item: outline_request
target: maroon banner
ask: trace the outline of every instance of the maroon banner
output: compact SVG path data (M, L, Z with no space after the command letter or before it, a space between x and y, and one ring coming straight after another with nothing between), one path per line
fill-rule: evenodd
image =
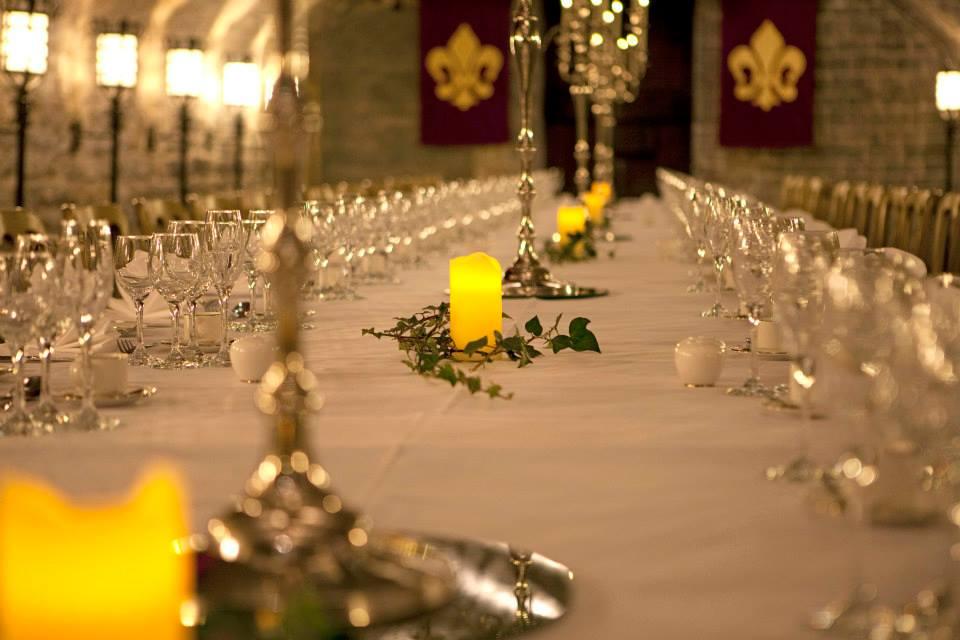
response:
M723 0L720 142L722 146L778 148L813 145L814 70L817 0Z
M420 0L421 106L421 141L428 145L458 145L503 143L509 141L509 54L510 0Z

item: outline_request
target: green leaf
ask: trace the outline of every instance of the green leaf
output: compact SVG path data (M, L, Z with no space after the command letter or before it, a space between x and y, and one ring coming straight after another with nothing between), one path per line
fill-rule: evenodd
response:
M471 355L480 350L488 346L488 338L485 336L477 340L470 342L466 345L464 349L464 354Z
M487 387L486 392L490 398L495 398L499 396L502 389L501 385L496 384L492 384Z
M543 332L543 328L539 319L538 316L535 316L526 322L525 326L525 330L532 335L537 337L541 336Z
M569 336L563 335L558 335L552 339L550 345L552 349L553 353L557 353L563 350L571 348L571 340Z
M451 386L455 386L458 380L457 373L451 364L445 364L437 370L436 375L439 379L445 380L451 384Z
M587 327L590 323L589 319L581 317L572 319L569 325L569 331L571 338L575 339L587 333Z
M482 383L480 377L465 377L464 380L471 394L477 393L482 387Z
M505 312L502 312L502 318L511 320L513 319L510 315Z

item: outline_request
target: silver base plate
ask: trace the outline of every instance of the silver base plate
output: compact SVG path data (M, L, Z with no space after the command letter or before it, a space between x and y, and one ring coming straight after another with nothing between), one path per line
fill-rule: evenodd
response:
M610 295L608 289L580 286L573 283L561 283L549 286L523 287L504 284L503 290L503 298L534 298L549 300L593 298Z
M308 614L298 616L299 630L308 634L301 637L335 637L340 640L491 640L519 635L541 628L564 617L570 605L573 575L570 569L539 554L520 550L505 543L463 540L414 534L401 534L415 540L424 560L429 561L431 556L448 564L454 577L453 597L442 608L399 622L337 632L329 627L329 622ZM222 620L226 616L232 627L253 634L243 636L244 640L257 640L274 636L257 633L257 611L229 605L218 613L216 604L207 602L207 620L213 614ZM197 640L214 639L216 631L201 625L197 630ZM518 589L518 576L525 576L526 589ZM201 563L211 563L209 556L199 556Z

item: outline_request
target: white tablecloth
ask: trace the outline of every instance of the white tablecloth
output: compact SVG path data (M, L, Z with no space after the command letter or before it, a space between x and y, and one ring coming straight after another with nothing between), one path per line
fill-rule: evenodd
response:
M744 321L700 319L711 296L686 294L688 266L658 258L657 241L670 237L663 211L653 199L623 204L618 231L632 234L634 241L616 244L617 258L557 268L558 275L612 290L610 297L579 301L505 301L505 310L521 323L536 312L545 322L556 314L591 317L604 354L550 354L522 371L503 361L483 373L517 395L512 401L492 400L412 375L400 362L394 344L360 336L361 327L390 327L391 318L442 300L447 262L437 259L430 269L402 273L403 285L366 287L364 301L319 304L315 330L304 335L306 350L328 399L312 433L312 442L345 497L383 526L503 540L530 547L573 568L576 600L568 618L541 633L544 640L639 638L802 638L806 612L847 587L848 570L838 541L845 527L816 520L803 507L800 489L763 481L762 469L793 454L799 424L795 416L767 413L755 400L726 398L719 389L690 390L680 386L673 371L673 344L688 335L711 334L739 343L747 333ZM151 460L169 460L181 471L190 494L190 516L196 529L225 506L227 496L240 488L266 443L266 424L252 406L253 387L238 382L230 370L162 371L135 369L131 380L158 385L160 393L140 408L115 411L125 425L116 432L0 440L0 467L41 477L74 496L86 498L121 492ZM457 250L491 249L506 267L514 247L512 220L491 241ZM730 354L721 384L739 384L747 375L747 357ZM553 231L547 201L540 209L541 238ZM763 372L784 378L784 363L765 363Z

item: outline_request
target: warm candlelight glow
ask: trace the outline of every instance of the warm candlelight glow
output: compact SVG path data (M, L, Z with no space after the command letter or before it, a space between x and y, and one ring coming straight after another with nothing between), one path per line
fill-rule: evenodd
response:
M4 69L9 72L34 74L38 76L47 72L49 16L45 13L21 11L6 11L3 13L2 34L0 41L0 56L2 56Z
M261 79L259 69L255 63L234 61L225 63L223 70L223 103L228 106L249 107L259 107L261 103Z
M960 71L942 71L937 74L936 83L936 106L942 115L955 117L960 114Z
M199 49L176 48L168 50L166 56L166 80L167 94L171 96L190 97L198 97L203 89L204 79L204 59L203 52Z
M182 606L192 601L195 568L191 556L177 554L174 543L188 534L181 492L173 473L163 471L150 473L126 503L113 505L78 506L70 503L47 486L19 479L0 481L0 638L7 640L48 640L54 638L110 640L181 640L190 636L181 623Z
M489 345L493 345L495 340L494 332L502 332L502 269L497 260L483 253L478 252L470 255L455 258L450 261L450 322L451 336L457 348L462 349L472 342L486 336Z
M560 238L561 245L569 242L569 236L577 234L584 234L586 230L586 222L588 218L588 212L586 208L582 206L562 206L558 209L557 218L557 232Z
M96 75L98 85L105 87L120 87L131 88L137 85L138 67L138 39L136 35L120 33L105 33L97 35L96 46Z
M612 186L609 182L603 181L592 182L591 192L603 196L606 200L605 205L612 198Z
M597 226L602 225L605 217L604 210L609 198L610 197L599 192L586 192L581 197L589 213L589 217L592 223Z

